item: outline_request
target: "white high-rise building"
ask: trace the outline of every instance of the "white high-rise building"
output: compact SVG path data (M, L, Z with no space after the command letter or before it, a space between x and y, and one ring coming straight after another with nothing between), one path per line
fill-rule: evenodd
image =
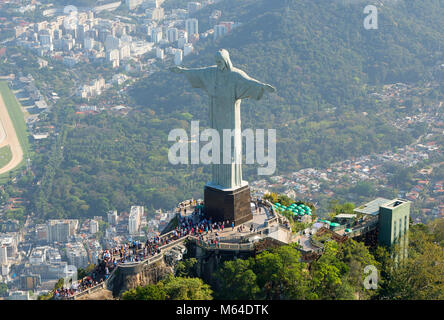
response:
M48 225L48 237L50 242L64 242L68 241L69 237L75 234L78 226L78 220L68 219L63 220L49 220Z
M120 60L127 58L129 58L131 55L131 50L129 45L125 45L121 47L119 51L119 56Z
M106 53L107 62L108 61L112 61L119 60L120 54L120 53L118 49L113 49L115 50L111 50Z
M180 33L179 36L178 43L178 47L181 49L183 49L185 44L188 43L188 33L186 32L182 32L184 33Z
M84 41L84 48L87 50L91 50L93 49L95 44L95 40L92 38L85 38Z
M181 49L177 49L175 52L174 57L174 61L175 65L181 65L183 60L183 51Z
M87 252L83 244L79 242L75 242L77 243L68 243L66 246L66 255L68 259L70 265L74 265L78 268L82 268L88 265L88 257Z
M163 36L162 32L162 28L155 28L151 30L151 41L155 43L157 43L161 41Z
M194 35L192 34L197 34L199 33L198 28L198 20L194 18L190 19L187 19L185 23L186 29L187 32L189 36Z
M41 45L47 45L52 44L52 37L48 31L49 30L43 30L39 32L38 37Z
M93 220L90 221L90 233L93 234L97 233L99 230L99 225L98 221L97 221L93 219Z
M117 211L116 210L108 212L107 217L108 219L108 223L111 225L116 225L118 221L118 218Z
M178 40L178 29L176 28L169 28L167 31L167 36L168 40L170 43L174 42Z
M8 258L7 249L6 245L1 245L0 248L0 265L4 265L8 263Z
M158 8L154 8L152 12L152 20L155 21L159 21L164 19L164 9L160 7Z
M193 44L189 43L186 43L184 46L184 50L183 55L186 56L193 52Z
M156 57L159 59L163 60L164 58L164 50L158 47L157 49L156 47Z
M135 234L139 232L140 225L142 216L143 216L144 211L144 207L142 206L131 206L131 208L128 223L128 229L130 234Z
M214 40L215 40L222 37L227 33L227 29L225 25L219 24L221 25L216 25L214 28Z
M105 47L106 51L109 51L117 49L120 47L120 39L114 36L110 35L109 34L106 38L105 43Z

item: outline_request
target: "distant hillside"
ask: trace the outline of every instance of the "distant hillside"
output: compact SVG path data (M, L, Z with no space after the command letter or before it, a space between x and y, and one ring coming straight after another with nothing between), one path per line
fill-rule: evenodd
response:
M219 47L229 49L234 65L244 70L253 77L272 84L278 88L278 93L253 104L247 101L243 104L243 127L267 128L272 127L278 129L278 168L281 172L309 166L324 166L331 162L359 154L370 153L410 142L411 137L386 125L384 117L376 116L384 110L387 118L391 113L388 107L369 97L368 86L398 82L418 82L428 78L430 68L442 59L440 44L444 40L442 15L444 11L444 2L436 0L416 1L379 1L379 30L365 30L363 24L365 16L363 10L367 3L360 1L319 1L247 0L243 1L225 0L197 12L201 33L209 27L208 18L213 9L222 9L221 21L238 21L244 24L216 43L207 39L200 41L197 47L198 54L187 57L184 62L185 66L198 66L214 64L214 54ZM165 70L151 76L135 85L131 94L139 105L164 115L179 112L189 112L197 119L207 121L207 99L204 93L194 89L182 78ZM370 114L366 117L361 116L363 111Z
M277 174L286 173L309 167L324 167L336 161L387 150L410 143L420 134L420 130L399 131L387 121L415 112L418 106L412 103L403 110L369 96L381 84L402 81L420 85L430 77L432 66L444 62L441 48L444 43L444 1L438 0L377 2L379 10L379 30L365 30L363 26L365 2L350 0L225 0L196 12L201 30L207 30L209 13L218 8L223 12L222 21L238 21L244 24L216 43L209 39L200 41L196 49L199 54L186 57L184 66L200 66L214 64L214 53L222 46L230 51L233 63L253 77L276 86L278 91L258 102L245 100L242 105L242 128L275 128L277 132ZM76 106L71 103L55 108L53 119L60 132L56 142L48 141L52 149L51 154L37 155L33 161L39 185L29 189L29 197L33 199L29 211L45 217L93 217L110 209L127 210L130 205L139 204L152 208L170 208L183 199L203 196L203 186L210 176L209 166L195 165L172 166L168 161L168 134L172 128L188 128L191 119L200 120L203 127L208 122L208 99L202 91L192 88L183 77L167 71L168 65L163 65L164 70L136 83L129 92L134 104L126 118L105 111L99 115L83 117L75 114ZM255 165L244 165L244 177L250 181L257 179ZM431 89L434 99L443 99L444 90ZM422 96L415 98L426 104L432 97Z

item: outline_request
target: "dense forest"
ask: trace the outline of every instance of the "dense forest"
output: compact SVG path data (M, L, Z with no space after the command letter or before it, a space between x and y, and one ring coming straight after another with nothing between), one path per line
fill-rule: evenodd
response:
M277 130L277 175L307 167L324 167L333 162L364 154L382 151L410 143L421 133L416 130L399 131L388 123L388 118L400 116L398 109L369 95L386 83L401 82L420 84L431 79L431 69L443 59L441 51L444 3L438 0L412 1L380 1L379 30L366 30L363 26L363 3L343 1L224 0L197 12L201 31L209 27L208 17L212 10L220 8L223 13L222 20L242 22L241 26L225 37L214 43L210 37L197 43L195 54L185 57L184 66L213 65L215 51L222 47L229 50L234 65L244 70L251 76L275 86L277 91L258 102L244 101L242 105L242 128L264 129L273 128ZM208 99L204 93L192 88L184 78L168 72L168 62L160 66L160 71L136 83L129 92L130 111L126 117L110 112L85 116L76 114L74 101L61 99L48 118L48 123L55 125L57 134L39 145L33 161L36 177L24 177L33 183L27 192L32 200L28 208L42 217L88 217L105 214L108 209L128 210L130 205L141 204L149 208L170 208L185 198L202 197L202 187L209 177L208 167L197 165L171 166L166 155L171 144L167 139L170 129L184 128L189 132L190 120L200 120L202 130L208 123ZM257 178L255 165L244 165L244 177L250 181ZM444 90L433 90L433 98L443 97Z
M420 224L411 226L409 233L409 241L408 258L396 261L393 257L399 255L399 248L395 247L389 252L385 247L377 246L369 249L362 243L350 239L343 243L338 243L332 240L326 240L324 252L318 259L308 264L300 261L300 252L290 245L286 245L260 253L254 258L225 261L215 272L212 277L211 285L204 283L196 274L197 260L193 258L180 261L176 268L176 274L158 283L124 292L122 298L126 300L205 300L209 299L244 300L250 299L283 300L291 299L304 300L444 300L444 270L441 266L444 262L444 219L438 219L426 225ZM363 272L368 264L374 266L378 272L373 279L376 289L365 285L370 273Z

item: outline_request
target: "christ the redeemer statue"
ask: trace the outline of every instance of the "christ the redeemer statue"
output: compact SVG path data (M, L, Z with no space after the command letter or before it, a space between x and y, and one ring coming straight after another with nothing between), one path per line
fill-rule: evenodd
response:
M217 52L216 57L216 65L202 68L193 68L173 67L169 69L173 72L184 74L191 84L193 88L201 88L210 96L210 106L209 111L211 128L217 130L221 142L219 154L221 158L218 164L212 164L212 177L211 186L222 190L234 190L249 184L242 180L242 172L241 161L242 157L241 122L240 109L241 99L250 98L260 100L265 92L274 92L275 88L268 84L263 83L250 77L242 70L233 67L227 50L223 49ZM234 130L234 140L231 144L231 163L224 163L223 158L223 129Z

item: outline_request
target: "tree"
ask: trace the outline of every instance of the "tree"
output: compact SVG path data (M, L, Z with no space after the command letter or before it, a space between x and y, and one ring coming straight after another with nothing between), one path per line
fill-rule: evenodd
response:
M311 268L312 284L311 282L312 288L318 300L319 299L326 300L353 299L353 290L347 282L343 281L342 276L347 272L347 265L338 258L339 246L335 241L327 241L324 245L324 252L320 258L312 264Z
M437 221L432 221L429 225L419 224L411 226L409 232L409 240L408 257L396 263L392 257L400 256L400 249L397 245L388 253L377 256L378 260L383 261L382 266L384 281L378 293L377 299L392 299L408 300L412 299L423 300L440 300L444 299L444 270L441 265L444 265L444 252L442 244L439 240L440 232L435 228L443 222ZM384 259L379 259L381 255Z
M3 283L0 283L0 297L4 297L7 296L8 292L8 288L7 284Z
M151 284L144 287L140 286L134 289L127 291L122 294L122 299L125 300L165 300L167 295L162 284Z
M252 268L255 260L251 259L246 260L240 259L230 261L226 261L220 269L215 273L214 278L219 280L219 290L216 291L216 299L228 299L232 300L245 299L243 300L252 299L256 299L260 290L257 284L257 277Z
M348 266L348 271L344 278L353 288L359 299L367 299L375 294L377 290L366 290L363 284L365 279L364 268L367 266L375 266L377 270L380 270L380 265L362 242L357 242L349 238L345 243L341 244L338 254L338 258Z
M196 277L197 275L197 269L196 271L197 265L197 259L195 258L192 258L188 259L180 260L177 264L175 272L176 277Z
M197 278L189 278L177 277L170 276L166 280L162 281L166 295L167 300L212 300L212 291L209 285L204 283L201 279Z
M264 199L269 201L274 204L278 202L278 195L275 193L268 193L264 195Z
M176 277L169 275L166 279L162 280L157 283L142 287L138 287L125 292L122 295L122 299L127 300L212 300L212 291L209 285L205 284L200 278Z
M257 281L259 288L261 288L261 295L266 299L311 299L312 296L309 290L308 281L308 273L306 270L306 265L300 261L300 252L292 246L282 246L278 248L258 254L253 270L257 276Z

